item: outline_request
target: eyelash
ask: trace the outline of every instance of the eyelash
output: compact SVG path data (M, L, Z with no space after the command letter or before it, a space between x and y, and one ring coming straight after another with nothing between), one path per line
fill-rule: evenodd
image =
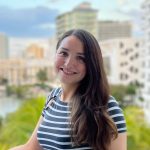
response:
M63 56L67 56L68 55L67 52L62 51L58 54L61 54Z
M84 62L85 62L85 58L81 56L77 56L77 60Z
M85 58L81 56L77 56L76 59L80 62L85 63ZM62 51L58 53L63 57L67 57L68 55L68 53L64 51Z

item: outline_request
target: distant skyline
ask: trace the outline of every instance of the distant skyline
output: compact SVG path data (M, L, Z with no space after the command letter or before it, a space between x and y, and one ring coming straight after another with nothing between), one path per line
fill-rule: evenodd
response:
M133 22L133 32L135 36L140 36L141 34L140 28L141 20L141 4L143 0L104 0L50 0L11 0L12 1L1 0L0 3L0 33L4 33L9 36L12 37L29 37L46 38L50 37L55 34L55 19L59 14L64 13L70 11L75 7L81 3L84 2L90 2L92 6L92 8L96 9L99 11L98 18L100 20L121 20L119 21L129 20Z

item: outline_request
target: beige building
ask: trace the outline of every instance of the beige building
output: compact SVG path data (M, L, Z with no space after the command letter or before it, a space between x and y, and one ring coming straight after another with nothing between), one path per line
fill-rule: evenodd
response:
M21 59L2 59L4 60L0 60L0 78L3 79L7 79L8 82L11 86L11 84L15 84L17 85L24 81L25 67L25 61Z
M150 124L150 1L148 0L144 0L142 4L142 10L141 8L142 12L141 10L142 16L142 22L143 20L142 27L144 35L144 45L142 50L143 54L143 68L142 66L143 72L143 83L144 85L142 93L143 93L144 101L144 109L146 117L146 119Z
M34 84L39 82L37 78L37 74L39 71L44 69L45 70L47 74L48 80L53 80L55 76L54 73L53 68L49 60L41 59L6 59L2 59L4 60L0 60L0 79L7 79L9 85L17 85L30 84Z
M104 62L105 67L109 81L112 84L124 84L124 85L140 83L142 82L142 69L141 71L142 66L141 55L141 49L142 39L126 38L121 38L119 39L107 40L100 42L100 44L102 51Z
M105 40L119 38L125 38L133 36L131 35L132 31L132 26L130 22L124 21L99 21L98 26L98 40Z
M9 54L8 53L8 37L4 34L0 33L0 59L3 59L8 58Z
M42 57L46 58L52 49L51 50L51 46L49 40L50 39L34 38L17 38L11 37L9 40L10 57L13 58L17 58L15 59L20 58L30 57L37 58L35 57L39 58Z
M142 39L126 38L119 38L121 39L116 39L110 40L100 41L100 48L101 46L104 62L105 67L109 81L112 84L122 84L126 85L131 83L140 82L141 82L141 69L142 65L141 60L141 53L142 53L141 49ZM40 49L35 46L34 45L32 50L26 49L30 53L35 57L28 57L21 59L8 59L0 60L0 78L3 79L3 78L8 80L8 83L12 85L12 84L16 85L21 84L33 84L38 82L37 79L37 72L42 69L45 69L49 80L54 80L55 76L52 63L54 61L51 57L51 59L43 59L41 58L42 54ZM37 48L40 52L36 51Z
M61 34L62 34L68 30L75 28L81 28L91 32L91 33L97 37L97 26L98 24L97 19L97 15L98 11L97 10L92 8L90 3L86 2L85 2L83 3L82 3L73 9L72 11L59 15L56 20L56 33L58 38Z
M25 57L28 58L41 59L45 58L44 57L44 49L37 44L32 44L28 46L25 52Z

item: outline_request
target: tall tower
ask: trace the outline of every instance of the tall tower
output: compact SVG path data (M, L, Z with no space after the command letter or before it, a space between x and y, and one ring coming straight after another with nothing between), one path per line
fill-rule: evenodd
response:
M124 37L128 38L132 36L131 34L132 32L132 26L130 22L128 21L99 21L98 26L98 40L116 39L119 38L126 38Z
M9 56L8 51L8 37L4 34L0 33L0 59L3 59L8 58L8 54Z
M97 15L98 11L97 10L92 8L90 3L86 2L84 2L82 3L76 7L71 11L58 16L56 19L56 21L57 37L61 37L59 36L68 30L77 28L84 29L90 32L96 37L97 37L97 26L98 24L97 19Z
M147 117L150 118L150 2L149 0L145 0L142 5L142 18L143 24L142 28L144 32L144 42L143 46L144 44L143 51L143 83L144 85L143 90L142 94L143 92L143 97L145 101L144 105L145 109L144 108Z

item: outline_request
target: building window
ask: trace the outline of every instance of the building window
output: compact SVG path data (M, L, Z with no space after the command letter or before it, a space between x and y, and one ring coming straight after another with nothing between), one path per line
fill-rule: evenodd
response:
M135 59L134 58L132 55L130 58L131 61Z
M125 50L125 55L128 55L128 49Z
M129 69L131 73L132 72L133 72L134 69L132 65Z
M127 80L128 79L128 75L123 73L120 74L120 79L123 80Z
M124 44L121 42L120 41L119 47L122 48L124 47Z
M135 55L135 58L138 58L139 56L139 54L137 52Z
M135 44L136 49L137 48L139 47L139 43L137 41Z
M134 68L134 72L137 73L138 73L138 69L136 68Z

